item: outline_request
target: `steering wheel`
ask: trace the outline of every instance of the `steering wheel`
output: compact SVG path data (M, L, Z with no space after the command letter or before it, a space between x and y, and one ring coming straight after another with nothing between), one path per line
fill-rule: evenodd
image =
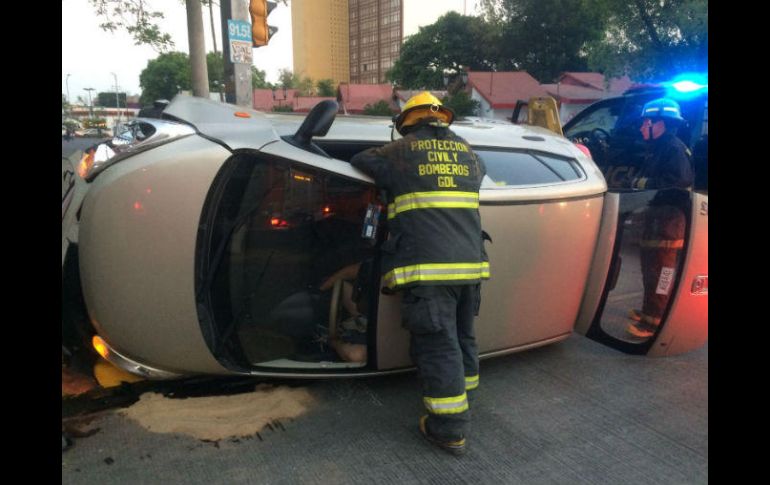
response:
M590 135L591 141L603 144L607 144L610 137L610 134L606 130L597 127L591 130Z

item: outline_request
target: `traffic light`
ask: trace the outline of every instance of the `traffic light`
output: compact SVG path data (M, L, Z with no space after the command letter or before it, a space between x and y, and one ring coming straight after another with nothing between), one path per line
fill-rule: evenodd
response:
M254 47L258 47L267 45L271 37L277 32L278 28L267 24L267 17L276 6L276 2L264 0L250 0L249 8L252 24L252 43Z

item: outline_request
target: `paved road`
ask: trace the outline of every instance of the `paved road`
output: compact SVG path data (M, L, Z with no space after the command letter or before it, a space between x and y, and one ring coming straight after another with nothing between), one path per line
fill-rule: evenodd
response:
M93 423L101 429L91 437L76 439L74 447L62 453L62 484L90 484L137 483L150 484L337 484L384 483L401 485L422 483L443 484L704 484L708 482L708 346L682 356L656 359L624 355L577 335L557 345L482 361L480 393L472 408L473 420L467 455L456 458L428 445L417 432L416 421L422 411L416 374L354 380L302 381L293 384L307 389L317 401L307 414L283 423L283 428L263 429L258 439L223 440L215 444L184 435L152 433L125 417L110 411Z

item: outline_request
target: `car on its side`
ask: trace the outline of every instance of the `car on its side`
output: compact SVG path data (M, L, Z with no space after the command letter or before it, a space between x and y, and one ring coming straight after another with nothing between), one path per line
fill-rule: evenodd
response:
M134 119L122 134L63 164L63 176L62 263L66 301L80 304L83 317L66 323L79 329L79 336L91 338L99 354L122 368L153 379L198 374L316 377L359 376L413 369L409 353L409 334L400 324L400 293L382 292L379 246L387 239L387 197L347 161L358 151L387 144L395 135L390 118L339 115L336 101L322 101L307 115L260 112L180 94L154 118ZM624 307L638 304L641 281L616 272L620 197L610 191L595 162L570 141L543 128L482 120L459 120L451 128L468 141L488 167L478 200L483 227L494 242L487 244L492 278L482 285L482 304L476 327L480 355L486 358L559 342L578 332L624 351L642 355L673 355L700 347L707 339L707 292L693 290L696 281L707 274L707 213L693 209L688 218L688 233L664 322L652 337L636 342L623 337ZM323 346L323 336L349 315L351 303L364 317L365 360L347 362ZM348 295L338 283L322 291L323 281L353 266ZM378 209L381 213L376 232L363 231ZM708 196L694 193L693 205L697 208Z

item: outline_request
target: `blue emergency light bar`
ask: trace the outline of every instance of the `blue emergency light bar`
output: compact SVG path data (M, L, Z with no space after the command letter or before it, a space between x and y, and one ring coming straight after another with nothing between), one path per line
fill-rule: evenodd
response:
M687 73L676 76L673 80L661 84L666 87L669 92L669 96L680 99L687 99L708 92L708 75L700 73Z

